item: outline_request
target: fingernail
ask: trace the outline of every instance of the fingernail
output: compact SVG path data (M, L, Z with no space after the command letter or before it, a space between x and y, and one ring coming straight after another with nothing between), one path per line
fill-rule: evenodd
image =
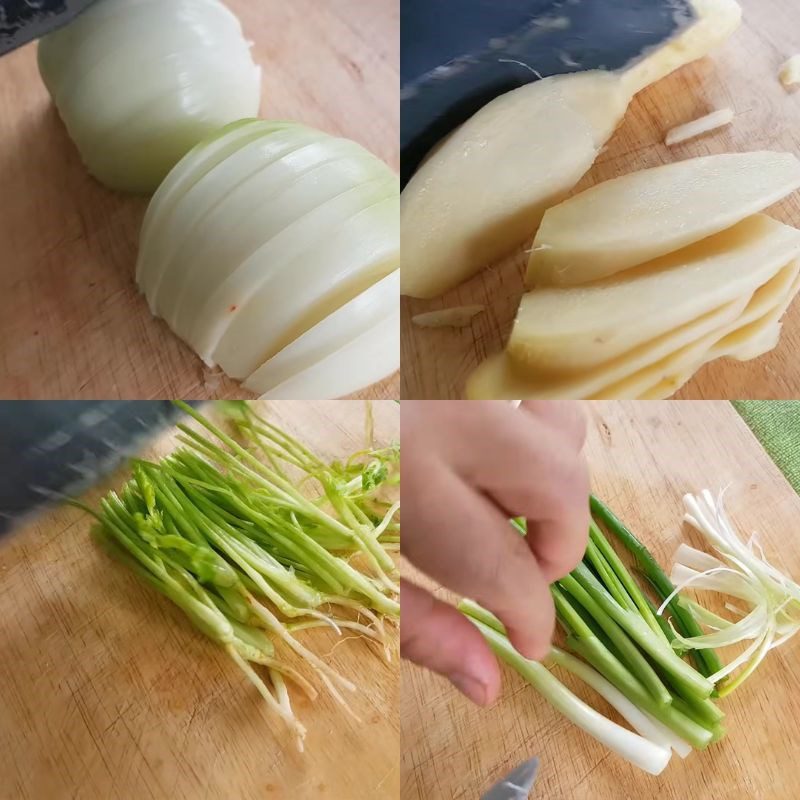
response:
M454 673L449 676L451 681L461 692L478 705L485 705L487 701L487 686L473 676L463 673Z

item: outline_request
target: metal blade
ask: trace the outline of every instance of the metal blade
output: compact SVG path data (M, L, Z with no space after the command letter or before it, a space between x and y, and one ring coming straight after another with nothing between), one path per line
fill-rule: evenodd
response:
M0 0L0 55L15 49L68 23L95 0Z
M0 401L0 537L19 522L45 505L59 501L64 495L75 497L115 469L127 458L138 454L151 438L181 419L182 413L169 401Z
M539 759L534 757L517 767L502 780L497 783L482 796L481 800L527 800L534 783L538 771Z
M401 178L404 185L430 148L495 97L541 77L593 69L615 70L670 40L697 19L690 0L472 0L403 0L401 6Z

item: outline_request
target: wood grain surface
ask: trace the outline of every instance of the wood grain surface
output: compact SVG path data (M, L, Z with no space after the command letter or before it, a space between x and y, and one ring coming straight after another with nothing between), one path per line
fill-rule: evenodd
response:
M355 722L322 690L313 705L290 686L294 710L308 730L304 755L297 754L292 740L238 668L220 648L196 631L178 608L96 548L89 539L89 519L77 509L59 508L37 518L0 546L0 800L306 800L364 800L397 798L399 789L399 672L396 655L388 665L379 649L356 637L337 638L333 632L314 630L297 634L301 641L359 687L351 705L362 721ZM362 401L309 402L276 401L263 405L267 416L330 459L362 449L365 439L365 409ZM392 400L373 403L376 441L387 444L399 438L399 408ZM90 502L129 477L123 470L89 495ZM171 432L153 443L153 452L166 453L173 445Z
M86 173L39 77L34 43L0 58L0 398L169 398L246 397L249 393L220 373L209 370L162 322L151 317L133 279L139 230L147 200L107 190ZM293 119L358 140L397 170L399 166L399 0L304 0L256 2L225 0L241 19L246 36L254 41L254 59L263 67L262 116ZM399 376L395 375L360 394L378 398L399 396Z
M576 193L600 182L634 171L701 155L770 149L800 153L800 93L787 93L776 78L780 67L788 57L800 51L800 5L792 0L738 0L744 9L744 22L731 39L711 56L684 67L641 93L632 102L624 121L592 168L575 189ZM486 356L501 351L508 337L523 289L522 277L530 244L526 244L513 255L436 300L426 301L402 298L402 395L411 398L462 398L465 379ZM755 361L741 363L726 359L707 365L677 394L681 398L790 398L800 395L800 360L795 357L800 343L800 303L796 302L786 315L781 342L775 351ZM669 128L723 107L730 107L737 113L733 125L707 136L668 149L662 142ZM426 310L468 304L484 304L487 310L474 318L471 326L461 329L421 329L411 324L411 316ZM800 195L791 196L768 211L781 221L800 227Z
M726 715L727 738L701 753L692 753L685 761L675 756L660 777L652 777L631 766L564 719L515 673L504 667L502 696L493 706L480 710L442 679L403 661L400 717L402 734L402 798L409 800L473 800L520 763L534 755L542 759L531 800L641 800L648 797L673 800L689 797L725 800L790 800L800 796L795 737L800 716L800 696L795 678L800 649L797 640L769 654L752 678L719 704ZM587 448L595 490L640 537L664 567L681 541L703 548L700 536L682 522L682 494L707 488L715 490L729 483L728 510L742 531L758 530L768 557L795 577L800 575L800 542L795 533L800 500L733 408L727 402L608 402L586 403L589 420ZM567 678L563 681L605 714L620 719L599 697Z

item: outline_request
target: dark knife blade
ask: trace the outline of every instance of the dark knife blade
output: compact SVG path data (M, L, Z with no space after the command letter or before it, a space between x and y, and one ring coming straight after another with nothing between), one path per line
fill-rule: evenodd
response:
M0 535L7 532L21 520L48 503L56 502L65 495L73 497L79 495L130 457L136 455L160 431L175 424L183 413L169 401L0 401Z
M404 186L430 148L495 97L542 77L592 69L617 70L680 33L697 19L690 0L401 0L401 178Z
M66 24L96 0L0 0L0 55L7 53Z

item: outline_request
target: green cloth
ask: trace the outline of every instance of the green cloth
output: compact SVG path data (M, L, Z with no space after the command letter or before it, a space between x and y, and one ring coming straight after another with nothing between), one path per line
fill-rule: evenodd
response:
M800 401L734 400L732 403L764 448L798 494L800 494Z

